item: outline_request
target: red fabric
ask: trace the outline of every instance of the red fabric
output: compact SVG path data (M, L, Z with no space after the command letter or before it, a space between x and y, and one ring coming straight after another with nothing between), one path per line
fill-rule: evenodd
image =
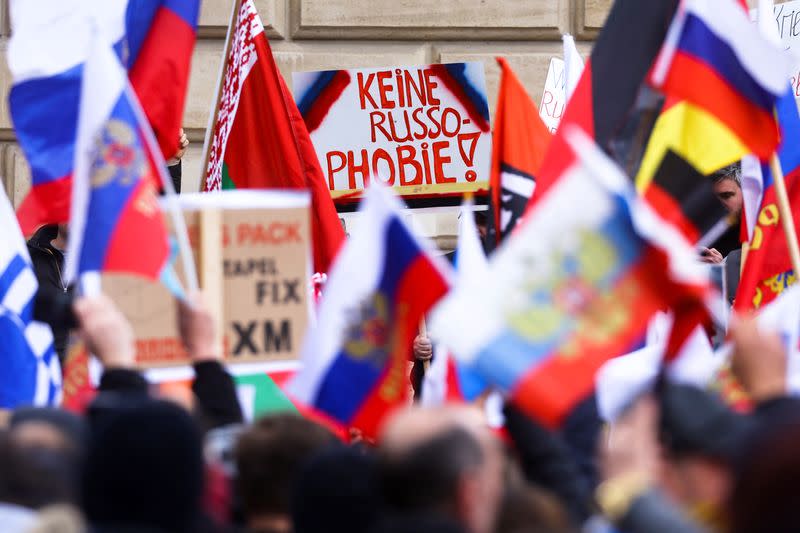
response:
M663 91L675 97L682 98L709 112L729 128L756 155L763 161L768 160L778 145L780 132L774 114L766 111L742 96L715 71L702 62L683 52L677 51L663 85Z
M266 36L261 32L254 40L257 59L242 85L237 111L226 146L224 160L230 178L237 188L288 189L309 189L311 194L311 226L314 256L314 268L316 272L326 272L343 242L345 236L303 119L275 63Z
M69 220L72 185L72 178L71 174L60 179L43 184L33 186L20 205L16 212L22 233L27 237L33 234L42 225L52 223L64 223Z
M790 282L794 282L793 269L777 205L774 185L766 189L755 228L753 237L737 292L734 307L737 311L743 312L756 310L776 299ZM787 191L795 225L795 230L800 234L800 170L786 176Z
M129 73L129 78L156 137L165 159L172 158L178 151L179 137L190 71L191 58L195 42L195 31L185 21L171 10L161 7L155 15L149 32Z
M687 309L692 305L702 303L707 289L705 285L684 285L669 278L668 257L658 249L649 246L640 259L616 283L612 291L595 300L593 312L605 314L607 323L597 329L587 326L574 342L563 343L556 352L525 374L512 391L512 401L523 410L550 428L557 428L568 413L594 389L596 372L609 359L626 352L639 341L651 316L664 308ZM601 328L617 323L618 329L612 336Z
M501 172L503 165L507 165L538 179L541 166L552 139L552 135L540 117L539 112L526 90L505 59L498 57L497 61L501 68L501 78L494 124L490 186L495 228L500 228L500 210ZM501 236L498 230L498 241Z
M144 276L153 280L158 280L170 254L164 217L159 207L154 186L151 179L144 177L134 191L124 207L112 236L109 241L103 267L103 271L126 273ZM139 243L147 243L147 246L138 246Z
M535 193L528 204L526 215L531 211L531 207L537 203L557 180L574 161L576 157L568 144L564 132L571 127L577 127L584 131L591 138L595 137L593 104L592 99L592 70L591 59L586 64L581 78L572 95L566 108L558 129L547 150L537 177L537 184Z
M420 321L426 312L442 297L449 291L449 284L447 280L425 254L420 254L409 266L397 288L395 296L395 313L391 360L387 362L386 368L369 395L354 416L350 424L361 431L369 439L376 439L382 425L390 413L407 403L410 385L407 378L407 351L417 334ZM425 291L420 291L420 287L424 287Z

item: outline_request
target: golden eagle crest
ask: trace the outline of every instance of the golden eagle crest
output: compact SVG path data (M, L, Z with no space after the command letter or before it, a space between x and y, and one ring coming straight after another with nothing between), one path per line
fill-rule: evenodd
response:
M526 258L526 279L522 288L525 300L521 308L514 309L507 318L510 328L520 336L532 343L542 343L558 337L564 328L577 321L577 328L584 331L587 327L595 331L599 325L604 334L610 329L605 326L606 319L603 315L609 311L601 308L606 302L598 290L618 266L619 260L615 247L596 231L581 231L575 252L560 250L548 257ZM549 272L546 276L536 275L541 271ZM608 312L609 320L614 313Z
M145 157L141 150L137 148L136 134L132 128L122 120L110 119L96 139L94 163L91 174L91 181L92 187L97 188L105 186L113 182L117 182L122 186L129 186L144 175L146 164Z
M389 322L389 308L386 296L378 291L376 291L362 302L357 309L352 312L349 320L350 324L345 335L344 352L352 359L359 361L365 361L378 368L383 368L390 349L392 329Z

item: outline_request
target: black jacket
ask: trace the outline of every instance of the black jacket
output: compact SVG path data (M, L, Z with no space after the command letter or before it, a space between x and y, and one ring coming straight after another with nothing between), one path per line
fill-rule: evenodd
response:
M37 307L41 309L40 301L52 302L47 306L55 305L51 304L65 298L68 291L63 278L64 256L60 251L53 247L50 243L57 235L57 225L47 225L39 229L28 242L28 248L39 285L39 294L37 294ZM36 313L38 318L47 322L52 327L54 338L54 347L59 357L63 361L70 327L62 320L50 319L46 316L42 316L37 309ZM45 309L45 313L49 310Z

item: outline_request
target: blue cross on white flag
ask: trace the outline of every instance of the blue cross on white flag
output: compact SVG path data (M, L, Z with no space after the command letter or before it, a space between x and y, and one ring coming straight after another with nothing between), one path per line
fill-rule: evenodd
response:
M24 238L21 233L12 207L4 192L0 192L0 409L10 409L26 405L56 405L61 401L61 373L58 358L53 347L53 335L49 326L33 320L33 307L38 285Z

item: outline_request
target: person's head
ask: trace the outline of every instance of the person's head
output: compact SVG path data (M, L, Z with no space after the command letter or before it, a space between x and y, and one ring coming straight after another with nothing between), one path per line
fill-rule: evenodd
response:
M496 526L495 533L572 533L573 531L568 515L557 499L543 490L524 483L510 483L504 492Z
M713 522L720 519L732 485L732 466L738 457L743 441L750 429L750 424L747 418L734 412L713 393L688 385L667 384L660 393L661 412L659 426L662 455L659 474L659 484L668 496L701 519Z
M380 485L387 505L395 511L403 513L436 513L456 520L471 533L486 533L492 530L502 492L503 456L500 447L486 426L480 412L471 408L448 407L432 409L411 408L398 413L386 424L381 437L378 472Z
M800 477L800 422L796 419L792 421L787 420L761 431L749 442L738 468L734 485L728 507L731 533L787 533L797 531L800 520L800 493L797 489L797 481Z
M312 458L299 473L291 504L292 512L293 533L367 533L377 521L383 511L379 491L376 486L373 456L342 446L326 450Z
M75 502L75 493L72 466L60 451L53 445L55 441L48 440L48 443L26 441L7 431L0 433L0 502L37 510L49 505Z
M57 224L57 230L54 237L51 242L51 244L60 250L65 251L68 243L69 231L69 224Z
M737 163L724 167L711 175L713 192L728 212L728 213L737 217L740 216L743 208L743 198L741 186L742 178L742 170L741 163Z
M476 226L478 230L479 236L481 240L485 239L488 232L488 215L486 211L475 211L474 215Z
M314 455L338 441L326 428L294 414L265 415L240 435L235 451L237 475L236 486L246 521L250 527L278 531L290 531L290 511L292 490L301 469Z
M13 442L31 453L31 458L40 460L41 466L48 465L47 483L54 491L51 497L51 503L77 503L79 499L80 485L80 474L85 456L88 434L88 430L84 420L80 417L60 409L39 407L17 409L12 415L9 424L9 434Z
M200 515L204 468L200 432L190 415L174 403L142 397L133 399L106 394L98 397L89 411L90 439L82 486L83 506L87 521L94 527L115 530L119 528L137 528L181 532L193 532Z

